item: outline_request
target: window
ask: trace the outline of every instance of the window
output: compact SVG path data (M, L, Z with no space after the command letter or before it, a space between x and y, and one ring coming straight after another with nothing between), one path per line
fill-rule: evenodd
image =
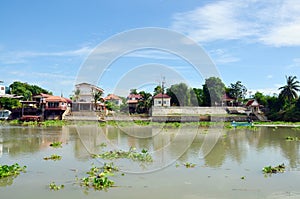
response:
M59 102L48 102L48 108L58 108L59 106Z
M158 101L158 104L161 104L161 101Z

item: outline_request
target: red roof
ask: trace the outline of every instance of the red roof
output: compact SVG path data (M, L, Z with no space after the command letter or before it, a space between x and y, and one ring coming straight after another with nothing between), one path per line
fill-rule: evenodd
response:
M108 96L103 99L107 100L121 100L121 98L114 94L109 94Z
M158 93L160 94L155 95L153 98L172 98L166 94Z
M144 98L139 94L131 94L126 98L131 98L140 99Z
M232 101L235 99L230 97L228 97L230 96L226 93L222 96L222 100L225 101Z
M67 102L67 100L65 98L57 96L51 96L47 98L46 97L46 102Z
M247 106L259 106L258 102L254 99L250 100L249 100L246 105ZM258 105L253 105L254 102L258 103L256 104Z

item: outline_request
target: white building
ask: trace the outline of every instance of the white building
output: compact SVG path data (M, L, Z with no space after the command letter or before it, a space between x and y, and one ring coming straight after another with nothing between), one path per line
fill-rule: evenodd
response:
M99 91L103 93L104 90L94 85L87 83L80 83L75 85L75 93L78 89L79 93L77 97L76 95L74 101L77 102L89 102L89 103L94 101L93 94L94 93Z
M161 106L170 107L171 101L171 97L166 94L158 93L160 94L158 94L153 97L154 101L154 106Z

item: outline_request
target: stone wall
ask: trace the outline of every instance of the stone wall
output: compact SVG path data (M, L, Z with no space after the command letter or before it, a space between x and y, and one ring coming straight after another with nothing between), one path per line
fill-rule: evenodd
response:
M181 106L175 107L155 107L153 106L151 111L151 115L155 117L156 116L161 116L180 115L188 115L192 116L201 115L206 115L223 114L227 114L226 109L226 107L179 107Z

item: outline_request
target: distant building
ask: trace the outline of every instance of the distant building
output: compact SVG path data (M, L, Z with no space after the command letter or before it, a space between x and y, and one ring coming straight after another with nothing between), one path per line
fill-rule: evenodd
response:
M104 90L103 89L91 84L87 83L81 83L75 85L75 96L73 97L72 110L73 111L87 111L100 110L105 109L105 107L103 101L100 101L94 102L94 98L93 94L97 92L102 92L103 94ZM95 106L96 103L96 108Z
M106 101L108 101L115 104L115 105L120 106L122 103L122 99L118 96L114 94L109 94L108 96L103 99Z
M75 87L76 90L79 90L79 95L74 97L76 98L73 100L76 102L89 102L89 103L94 101L93 94L94 92L98 92L99 91L103 93L104 91L103 89L91 84L87 83L79 83L81 84L76 84Z
M0 85L0 95L5 95L6 94L5 90L6 90L4 85Z
M138 105L139 101L142 101L143 99L143 97L139 94L131 94L127 96L127 102L129 110L129 113L135 113Z
M170 107L171 102L169 101L171 101L171 97L166 94L158 93L160 94L158 94L153 97L154 101L154 106L163 106Z
M256 99L252 99L248 101L245 106L246 106L247 109L253 113L258 112L258 113L261 112L259 106L260 108L260 105Z

